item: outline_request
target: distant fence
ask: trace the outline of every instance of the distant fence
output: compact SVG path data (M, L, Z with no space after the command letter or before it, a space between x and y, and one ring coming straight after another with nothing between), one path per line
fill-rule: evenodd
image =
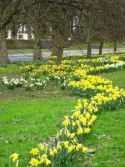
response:
M18 40L10 39L6 39L7 48L8 50L19 49L33 49L34 47L34 40ZM52 46L52 40L50 39L43 39L42 42L42 49L50 49Z

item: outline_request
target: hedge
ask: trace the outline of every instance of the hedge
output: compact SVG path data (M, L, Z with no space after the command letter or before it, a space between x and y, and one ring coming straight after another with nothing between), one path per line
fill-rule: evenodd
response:
M34 47L34 40L18 40L10 39L6 39L7 48L8 50L19 49L33 49ZM42 42L42 49L47 49L51 48L51 40L49 39L43 39Z

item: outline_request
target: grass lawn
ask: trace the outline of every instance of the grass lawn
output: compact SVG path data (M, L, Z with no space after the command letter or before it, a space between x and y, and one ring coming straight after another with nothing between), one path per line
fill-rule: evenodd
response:
M104 73L103 72L102 77L112 80L114 86L117 86L121 88L125 88L125 69L123 70L117 71L108 73Z
M14 90L7 90L0 82L0 128L0 163L1 167L8 167L9 156L15 152L19 153L21 155L21 159L29 161L29 152L33 147L37 147L37 144L41 142L45 142L47 143L52 142L52 138L54 134L56 134L57 129L57 125L61 122L64 115L71 115L77 102L78 96L71 96L68 91L64 90L60 90L58 86L51 84L41 91L37 90L27 92L22 88L17 88ZM95 123L87 139L84 143L84 146L89 148L88 152L86 153L84 157L82 155L73 167L94 167L92 166L101 167L125 167L125 161L125 121L124 122L125 115L125 109L121 108L120 110L109 112L104 112L98 113L98 118ZM121 70L113 72L100 74L104 77L113 81L113 84L125 89L125 70ZM8 76L13 77L22 75L19 69L16 65L8 65L7 68L2 68L1 70L0 77L4 76ZM27 166L23 163L25 162L20 162L21 167Z
M85 44L82 44L78 45L70 46L69 48L65 48L65 50L82 50L80 49L85 50L87 49L87 45ZM113 48L114 47L113 43L106 42L106 44L105 42L103 48L106 48L104 49L109 48ZM119 43L118 42L117 47L120 48L124 47L124 45L123 45ZM95 46L98 48L99 44L100 43L95 43L95 44L92 45ZM93 48L94 48L95 47L93 47Z
M64 99L56 97L55 98L45 99L20 101L18 100L1 100L0 103L0 127L1 125L0 132L0 161L1 167L9 166L8 165L8 160L10 155L15 152L19 152L23 158L24 160L25 156L29 157L29 152L33 147L37 147L38 143L45 142L50 139L52 135L56 134L57 126L61 120L63 116L67 114L71 114L71 110L74 110L74 106L76 105L76 100ZM24 163L22 166L23 167Z
M122 110L119 110L111 112L102 112L99 116L92 130L84 144L90 149L90 153L89 151L83 158L81 156L81 159L79 163L81 166L82 167L82 165L85 167L95 167L93 166L100 167L124 167L125 165L125 139L124 141L125 135L125 119L124 121L125 115L125 111L124 109L120 109Z

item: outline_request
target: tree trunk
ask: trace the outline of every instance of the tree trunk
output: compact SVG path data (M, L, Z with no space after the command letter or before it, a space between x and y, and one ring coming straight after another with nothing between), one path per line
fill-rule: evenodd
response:
M104 43L104 41L101 41L99 48L99 55L102 55L102 51Z
M6 29L4 28L0 30L0 64L9 63L10 63L8 56L6 45Z
M42 50L41 52L42 46L42 41L39 37L35 37L34 44L34 55L33 60L39 60L43 59L42 54Z
M53 55L57 56L57 59L56 64L59 65L61 64L63 52L64 44L66 40L65 39L63 34L63 37L61 33L60 35L60 31L59 33L56 29L53 29L52 33L53 41L52 48L53 46L52 51L51 57L52 55L55 56Z
M87 58L90 59L91 57L92 43L92 36L91 38L92 31L90 26L87 30L87 42L86 40L87 46Z
M62 58L63 53L64 43L63 37L59 36L58 35L58 39L57 50L58 48L57 56L57 60L56 64L59 65L61 64Z
M57 56L58 52L57 44L55 42L57 41L52 41L52 51L51 56ZM54 40L54 39L53 38L53 40Z
M87 49L87 58L90 59L91 59L91 55L92 47L92 39L90 37L88 42Z
M57 57L57 61L56 64L59 65L61 64L63 51L63 47L61 46L59 46L58 49Z
M57 47L58 43L56 31L53 29L52 32L52 39L53 37L52 44L52 51L51 56L57 56L58 52L58 48Z
M114 52L116 52L117 48L117 42L114 42Z

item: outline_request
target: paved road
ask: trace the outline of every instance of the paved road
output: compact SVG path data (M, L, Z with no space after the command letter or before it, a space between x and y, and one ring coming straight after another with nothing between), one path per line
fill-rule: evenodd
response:
M12 55L9 55L9 59L11 62L22 61L29 61L33 59L33 54L16 54ZM80 53L85 54L87 53L87 50L72 50L74 51L68 50L70 51L64 51L63 53L67 55L71 55L82 54ZM51 52L45 52L47 53L43 53L42 55L44 59L48 58L51 54ZM113 49L103 49L103 52L113 52ZM97 52L98 54L98 49L92 49L92 53L96 53ZM125 50L125 48L119 48L116 50Z

